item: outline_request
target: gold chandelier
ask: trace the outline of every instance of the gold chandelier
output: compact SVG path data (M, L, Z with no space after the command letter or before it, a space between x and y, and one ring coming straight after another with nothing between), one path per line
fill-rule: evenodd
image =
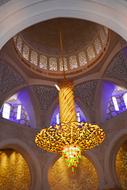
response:
M59 83L59 94L60 116L60 123L59 125L51 126L48 128L43 129L36 135L35 142L40 148L46 151L51 152L57 153L63 156L67 164L72 170L73 173L75 169L78 165L82 153L87 150L91 149L98 145L102 143L105 137L105 134L103 130L97 125L84 122L78 122L76 116L75 104L74 100L73 87L73 83L65 79L64 78L64 82ZM63 48L61 39L60 37L61 49ZM64 59L63 61L63 71L64 69Z
M75 107L74 103L73 86L71 82L66 81L66 82L60 84L59 98L60 112L60 121L61 121L60 125L50 126L49 128L43 129L36 135L35 142L40 148L49 152L54 152L59 154L63 156L68 166L72 168L72 172L74 172L75 167L77 167L82 152L93 148L98 145L102 143L105 137L104 131L98 125L82 122L77 122L76 115Z

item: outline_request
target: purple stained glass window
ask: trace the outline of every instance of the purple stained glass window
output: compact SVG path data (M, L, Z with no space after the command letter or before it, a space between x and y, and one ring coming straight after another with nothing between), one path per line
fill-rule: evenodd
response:
M126 89L118 86L117 85L112 93L108 103L106 113L107 113L107 117L105 118L110 119L113 117L114 117L127 110L127 89Z
M1 112L1 116L5 119L7 119L11 121L16 122L16 123L28 126L30 126L30 122L29 117L27 111L26 111L24 106L23 106L21 101L17 98L19 97L15 95L16 96L13 96L6 101L3 105L0 111Z

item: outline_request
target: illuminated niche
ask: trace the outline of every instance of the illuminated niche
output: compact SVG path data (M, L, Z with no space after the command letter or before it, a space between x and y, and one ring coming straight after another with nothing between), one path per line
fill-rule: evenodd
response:
M116 161L115 164L117 177L120 185L122 189L122 190L126 190L127 188L127 141L125 141L122 145L117 153L116 157Z
M29 190L30 188L30 184L31 178L29 169L28 165L20 153L14 150L10 149L6 149L4 150L0 150L0 190Z
M66 165L65 161L62 157L57 160L49 169L48 174L48 179L50 186L51 190L73 190L81 190L79 189L88 190L98 190L98 187L99 183L97 174L94 166L89 160L89 159L82 155L79 166L77 169L77 170L74 175L72 175L70 170L69 169Z

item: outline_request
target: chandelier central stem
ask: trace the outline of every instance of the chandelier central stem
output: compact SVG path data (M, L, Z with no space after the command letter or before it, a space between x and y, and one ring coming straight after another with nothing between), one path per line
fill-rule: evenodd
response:
M66 81L62 83L58 86L60 86L59 97L60 113L60 121L63 123L67 123L72 122L77 120L76 117L75 103L74 100L73 88L73 84L72 83L67 81L66 83Z

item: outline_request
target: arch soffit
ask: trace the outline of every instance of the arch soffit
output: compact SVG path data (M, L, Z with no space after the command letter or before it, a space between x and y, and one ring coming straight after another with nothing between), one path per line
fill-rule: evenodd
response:
M15 2L14 0L10 0L9 2L5 4L0 7L0 16L1 20L0 27L2 29L0 37L0 47L1 47L11 38L17 33L26 28L34 24L51 18L60 17L74 17L88 20L99 23L106 26L114 31L120 35L126 40L127 40L127 27L126 20L127 14L126 10L127 4L124 0L117 2L113 0L109 3L105 0L101 2L99 0L93 1L80 1L67 0L63 1L55 0L52 1L26 0L23 2ZM19 18L21 19L16 19Z

